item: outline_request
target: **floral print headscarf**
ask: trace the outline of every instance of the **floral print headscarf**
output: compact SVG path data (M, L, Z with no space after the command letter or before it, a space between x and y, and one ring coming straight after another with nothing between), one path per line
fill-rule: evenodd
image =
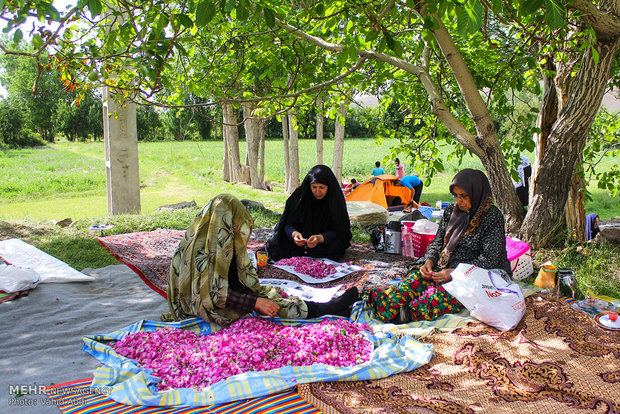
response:
M221 194L212 199L196 217L173 255L168 284L167 297L171 313L161 316L168 320L172 319L179 320L196 316L219 325L228 325L243 316L243 312L225 307L229 289L228 279L230 266L237 266L237 272L240 284L247 288L256 296L270 299L280 304L280 317L305 318L307 314L307 305L301 300L294 297L282 298L272 287L264 287L259 284L258 275L247 253L247 244L251 234L253 221L248 211L238 199L228 194Z

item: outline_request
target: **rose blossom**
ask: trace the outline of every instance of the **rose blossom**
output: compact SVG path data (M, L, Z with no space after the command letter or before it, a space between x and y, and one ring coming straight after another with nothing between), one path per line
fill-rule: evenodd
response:
M161 379L157 389L188 388L200 390L229 377L245 372L270 370L290 365L299 366L322 364L337 366L351 366L369 361L373 345L361 333L369 327L353 323L344 319L333 320L325 319L318 323L302 325L297 327L283 325L259 318L244 318L212 334L201 336L185 330L168 327L154 331L129 334L111 345L118 354L134 360L142 366L153 370L153 374Z
M332 265L319 260L315 260L308 257L293 257L286 259L282 259L275 263L275 265L288 266L292 266L298 272L320 279L324 278L336 272L336 268Z

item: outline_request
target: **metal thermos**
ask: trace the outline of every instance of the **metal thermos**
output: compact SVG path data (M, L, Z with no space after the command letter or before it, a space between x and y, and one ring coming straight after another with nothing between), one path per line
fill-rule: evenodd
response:
M390 221L384 230L384 253L399 254L401 253L401 229L399 221Z

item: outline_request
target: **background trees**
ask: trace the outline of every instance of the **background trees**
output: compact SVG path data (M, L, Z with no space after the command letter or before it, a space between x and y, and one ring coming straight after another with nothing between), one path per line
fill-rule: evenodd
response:
M312 108L319 94L323 97L325 112L333 117L343 101L363 92L392 98L403 118L398 130L377 126L379 133L402 134L402 143L394 152L405 152L414 159L417 170L428 177L443 168L438 149L452 146L451 158L470 152L480 158L490 178L499 205L507 219L508 227L535 246L547 243L549 236L565 229L565 207L571 193L578 195L584 188L573 188L593 121L606 88L618 78L620 37L620 0L587 1L518 0L513 2L376 0L370 1L333 0L328 5L267 0L172 2L155 1L145 4L114 3L108 10L97 0L92 0L60 16L47 2L15 2L3 6L15 40L23 36L20 25L29 14L61 22L68 29L63 32L37 31L31 34L41 47L31 54L45 66L49 61L58 67L68 87L89 82L106 85L139 102L173 108L186 107L185 97L194 95L206 100L191 106L211 106L223 101L237 108L252 103L246 118L282 115L294 110L297 119ZM519 152L536 149L529 211L522 209L511 185ZM541 104L532 105L524 112L518 101L534 95ZM236 126L238 121L228 116L225 128ZM77 20L89 20L87 28L76 24ZM570 198L569 205L579 204L579 198ZM110 30L109 22L121 22Z

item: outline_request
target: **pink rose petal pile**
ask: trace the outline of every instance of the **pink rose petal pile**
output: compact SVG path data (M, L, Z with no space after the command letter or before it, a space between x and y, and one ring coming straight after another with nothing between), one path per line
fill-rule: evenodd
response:
M345 320L324 320L319 323L292 327L257 318L244 318L213 334L202 336L188 331L168 327L155 331L130 334L110 346L119 354L134 360L143 367L152 369L155 376L162 378L157 389L164 390L172 388L190 388L199 391L219 381L244 372L271 370L290 365L303 366L322 364L342 367L360 364L369 360L373 345L362 334L368 327Z
M322 279L336 272L336 268L332 265L319 260L315 260L308 257L294 257L286 259L282 259L275 263L276 265L289 266L294 267L295 271L311 276L318 279Z

